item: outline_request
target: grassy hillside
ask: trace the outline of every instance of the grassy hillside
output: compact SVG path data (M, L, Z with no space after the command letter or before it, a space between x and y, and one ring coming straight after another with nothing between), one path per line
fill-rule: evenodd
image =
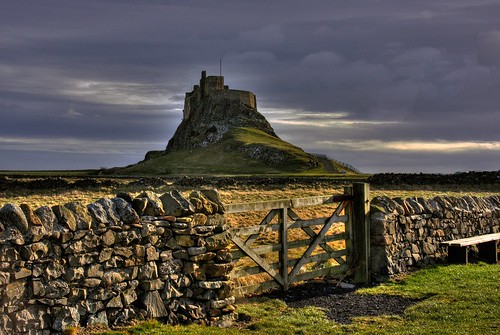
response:
M116 174L127 175L144 175L148 174L161 175L171 174L176 175L190 174L201 175L209 174L214 175L265 174L274 175L293 174L302 175L318 175L342 173L343 170L347 173L353 172L341 166L336 162L328 160L326 164L324 159L320 160L313 155L307 153L300 148L255 128L235 128L226 134L221 141L208 147L174 152L162 155L154 154L151 158L141 162L118 170Z

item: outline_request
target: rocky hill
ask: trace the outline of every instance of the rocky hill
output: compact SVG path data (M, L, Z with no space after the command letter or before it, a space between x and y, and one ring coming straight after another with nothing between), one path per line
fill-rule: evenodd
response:
M231 89L224 85L224 78L219 76L207 76L204 70L199 85L193 86L193 91L186 93L183 119L164 151L152 151L147 153L143 162L115 171L119 174L285 174L334 174L356 172L351 167L326 157L310 154L298 147L280 139L264 116L257 111L256 96L252 92Z

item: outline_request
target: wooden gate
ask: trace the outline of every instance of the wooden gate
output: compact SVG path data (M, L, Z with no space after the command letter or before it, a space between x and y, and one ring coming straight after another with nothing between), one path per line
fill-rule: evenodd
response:
M368 220L368 184L355 183L352 188L346 188L344 194L240 204L226 205L226 213L267 212L259 225L231 229L231 238L237 248L232 254L237 266L230 275L236 284L234 296L242 296L249 293L255 293L278 287L287 290L290 284L322 276L342 277L352 272L357 282L366 282L368 278L368 266L369 244L366 240L369 233ZM325 217L302 220L296 212L298 208L323 205L335 203L333 213ZM358 222L354 224L355 217Z

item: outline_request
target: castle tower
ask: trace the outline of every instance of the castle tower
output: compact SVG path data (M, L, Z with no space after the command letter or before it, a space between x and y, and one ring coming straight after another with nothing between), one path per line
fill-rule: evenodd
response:
M256 108L256 98L254 94L247 91L233 90L224 84L224 76L207 76L206 72L204 69L201 73L201 78L199 84L194 86L192 91L186 93L183 115L183 120L187 120L190 116L195 106L199 104L201 100L210 97L218 99L235 101L248 106L252 108Z

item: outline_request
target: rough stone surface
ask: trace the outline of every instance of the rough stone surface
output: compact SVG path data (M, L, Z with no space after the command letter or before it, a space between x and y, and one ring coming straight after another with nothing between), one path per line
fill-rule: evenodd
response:
M28 206L7 205L1 208L0 226L0 334L59 334L68 327L104 324L115 326L129 322L134 318L146 318L161 317L172 323L199 323L215 325L234 319L235 312L229 283L213 277L218 276L226 278L231 270L230 252L222 247L228 243L227 228L220 216L212 220L205 207L195 213L192 203L185 199L179 199L179 192L169 192L184 206L180 216L166 216L161 199L148 190L135 199L121 197L106 199L87 205L74 202L63 206L43 207L33 210ZM144 199L140 214L135 210L137 199ZM209 246L218 250L209 252ZM207 206L212 206L208 199Z
M165 215L178 216L184 216L194 214L195 210L194 206L177 191L173 190L164 194L160 197L165 211Z
M0 209L0 221L4 227L13 226L17 227L21 233L25 234L28 230L28 221L24 213L20 207L14 204L7 204Z

